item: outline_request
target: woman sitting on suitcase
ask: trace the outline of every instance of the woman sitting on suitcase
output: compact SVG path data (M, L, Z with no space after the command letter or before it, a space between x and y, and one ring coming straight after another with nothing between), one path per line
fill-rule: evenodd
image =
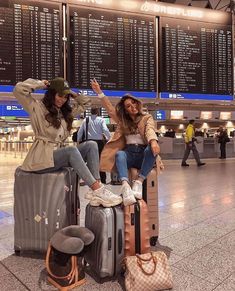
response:
M129 205L142 198L142 183L155 164L156 158L160 151L155 130L153 117L149 114L144 114L142 110L142 102L129 94L124 95L114 108L107 96L104 95L98 82L94 78L91 82L92 88L101 100L102 106L105 107L110 117L117 122L118 126L112 138L105 146L101 155L100 170L111 172L115 165L122 184L123 201L124 205ZM132 190L129 183L128 172L129 168L135 168L139 169L139 172L137 180L133 182Z
M46 80L40 81L41 80L27 79L26 81L17 83L14 90L14 95L25 110L29 113L32 127L35 134L35 139L22 165L22 170L31 171L47 172L59 169L63 167L72 167L76 172L92 190L92 195L94 198L94 205L96 206L101 204L105 207L115 206L122 202L122 198L114 194L108 190L100 183L98 149L95 142L86 142L78 147L73 146L63 147L65 141L68 137L72 128L73 118L85 110L85 106L90 101L87 97L78 94L70 90L68 83L62 78L56 78L50 82ZM35 89L47 89L42 100L35 99L31 94ZM70 105L70 97L72 97L73 105ZM83 159L82 154L87 162L87 166Z

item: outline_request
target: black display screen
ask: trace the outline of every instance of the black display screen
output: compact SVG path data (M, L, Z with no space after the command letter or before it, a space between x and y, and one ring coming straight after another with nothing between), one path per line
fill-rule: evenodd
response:
M209 94L217 94L232 95L233 91L232 38L231 26L225 25L191 21L168 18L163 18L160 23L161 37L161 57L160 80L160 92L183 92Z
M156 57L155 34L155 17L143 16L118 12L111 12L100 10L94 10L71 6L69 10L70 40L70 49L69 80L72 86L76 86L82 88L90 88L90 79L95 78L102 84L102 88L108 90L121 90L144 91L156 92Z
M62 52L61 5L47 1L8 1L2 0L0 3L0 85L13 85L17 82L28 78L43 79L51 79L57 76L63 76L63 63Z

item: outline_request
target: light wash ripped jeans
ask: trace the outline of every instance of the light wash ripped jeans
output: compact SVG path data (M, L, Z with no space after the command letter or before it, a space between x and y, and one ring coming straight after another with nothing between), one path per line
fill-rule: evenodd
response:
M97 181L95 180L100 180L99 167L99 156L97 143L93 141L87 141L77 146L70 146L61 148L54 150L53 154L54 160L54 167L49 168L42 170L36 172L40 173L44 173L52 171L61 169L63 167L72 167L78 175L89 187Z
M139 177L145 179L154 166L156 160L156 156L153 155L150 145L144 146L146 145L126 145L126 147L122 150L117 152L115 158L115 162L119 178L122 181L127 180L125 181L129 181L128 174L128 169L132 168L136 168L140 170L139 173Z

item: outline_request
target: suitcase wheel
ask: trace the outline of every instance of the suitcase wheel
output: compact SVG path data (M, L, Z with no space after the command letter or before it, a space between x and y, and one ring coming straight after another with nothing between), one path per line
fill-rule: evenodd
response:
M124 266L121 268L120 275L123 279L125 276L125 271L126 271L124 267Z
M150 245L152 246L156 246L156 244L158 240L158 236L154 236L150 238Z
M15 254L16 256L20 256L21 254L20 250L15 250Z

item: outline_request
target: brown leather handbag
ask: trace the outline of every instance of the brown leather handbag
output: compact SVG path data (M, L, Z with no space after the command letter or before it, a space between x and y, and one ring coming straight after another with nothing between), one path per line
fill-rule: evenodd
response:
M82 262L80 261L83 259L75 255L71 255L60 252L56 250L49 244L46 256L46 267L48 274L47 278L50 283L55 286L58 290L65 291L70 290L74 288L82 285L86 283Z
M150 234L149 227L148 208L146 202L143 200L138 200L137 203L124 207L124 213L125 235L125 256L130 256L132 255L146 253L150 251Z

